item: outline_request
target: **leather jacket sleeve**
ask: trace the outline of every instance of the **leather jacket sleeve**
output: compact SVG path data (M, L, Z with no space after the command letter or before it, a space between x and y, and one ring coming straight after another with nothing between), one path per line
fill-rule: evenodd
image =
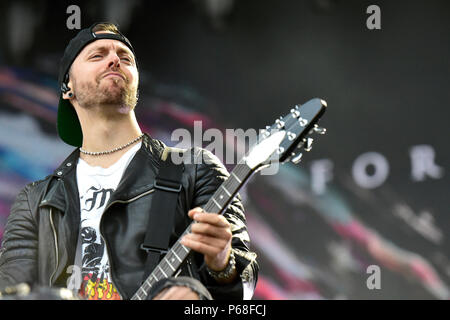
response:
M201 263L199 270L202 281L215 299L236 299L251 298L257 280L258 266L255 253L251 252L249 247L250 241L247 229L243 206L239 195L237 195L228 207L224 215L230 223L232 227L232 249L235 256L238 275L233 283L224 285L218 283L208 274L205 263ZM216 156L206 150L202 149L201 152L202 159L197 167L196 174L195 192L193 200L192 207L203 207L214 193L227 178L229 174L227 170Z
M12 206L9 217L8 217L0 251L0 289L20 283L33 283L37 277L37 264L38 238L37 225L31 213L28 198L29 185L20 192Z

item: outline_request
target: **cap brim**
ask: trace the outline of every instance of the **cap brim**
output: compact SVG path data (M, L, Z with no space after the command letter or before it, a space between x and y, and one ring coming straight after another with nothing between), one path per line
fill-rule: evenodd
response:
M81 126L77 115L75 110L69 101L60 97L58 106L57 121L57 130L60 137L64 142L70 145L77 147L81 147L83 138L82 133Z

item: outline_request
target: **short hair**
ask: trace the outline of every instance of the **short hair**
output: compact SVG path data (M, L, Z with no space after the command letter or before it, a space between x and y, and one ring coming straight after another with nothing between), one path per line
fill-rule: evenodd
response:
M95 33L101 31L106 31L111 32L116 34L120 34L120 32L115 24L111 23L100 23L96 25L95 25L93 29L91 30Z

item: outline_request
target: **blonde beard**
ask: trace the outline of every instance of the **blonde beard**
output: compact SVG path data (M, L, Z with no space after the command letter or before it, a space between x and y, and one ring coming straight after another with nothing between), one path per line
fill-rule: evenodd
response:
M74 90L77 101L81 108L90 109L94 106L118 106L117 112L124 113L134 110L138 100L137 93L137 86L134 88L129 86L126 80L124 86L119 87L119 81L123 81L125 80L113 79L114 84L112 90L109 86L105 87L101 87L101 80L95 82L96 84L89 82L80 84L80 87L74 80Z

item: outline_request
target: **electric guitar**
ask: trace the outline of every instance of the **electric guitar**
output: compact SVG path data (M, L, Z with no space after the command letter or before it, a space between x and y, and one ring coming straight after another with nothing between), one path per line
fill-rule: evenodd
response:
M274 124L263 129L258 137L257 143L239 162L231 172L228 178L221 185L203 208L205 212L215 212L222 215L229 204L251 175L267 167L284 163L290 161L296 164L300 162L303 154L302 150L309 152L314 139L309 136L314 133L324 134L327 129L319 127L316 124L324 113L327 105L324 100L315 98L300 106L298 105L291 109L287 115L276 120ZM154 284L159 280L173 276L184 262L192 250L181 244L180 239L191 231L192 222L151 273L130 300L145 300Z

